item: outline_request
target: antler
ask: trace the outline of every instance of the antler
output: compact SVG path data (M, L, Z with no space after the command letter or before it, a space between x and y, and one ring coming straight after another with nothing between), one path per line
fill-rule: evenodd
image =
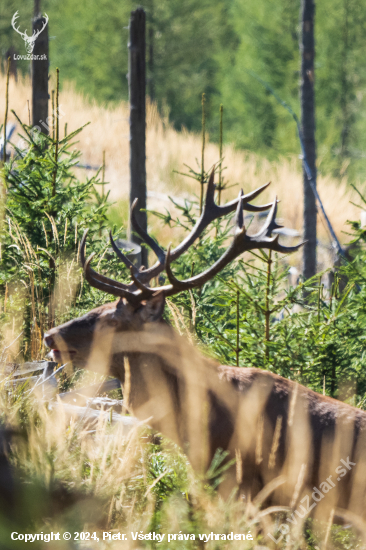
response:
M16 19L19 17L18 12L17 10L13 16L11 23L12 23L12 26L16 32L17 32L21 35L23 39L26 37L27 37L26 30L23 34L18 28L17 29L15 25L16 23Z
M202 273L189 279L182 281L178 280L173 274L171 268L171 258L169 248L166 261L166 272L170 283L169 288L166 288L165 293L167 296L175 294L181 291L199 287L211 279L225 267L244 252L250 250L264 248L283 253L288 253L296 251L301 247L303 242L293 247L287 247L279 244L279 234L270 237L273 230L282 227L276 223L275 219L277 211L277 198L276 198L267 217L265 224L257 234L250 236L247 233L243 221L243 212L241 200L238 201L236 216L236 227L233 240L230 246L222 256L212 266ZM241 190L239 197L243 196L243 191Z
M45 12L44 18L45 20L42 29L41 28L38 32L34 31L32 37L32 41L35 42L35 41L38 37L41 34L48 23L49 19L47 14Z
M223 206L218 206L214 201L214 171L212 171L209 181L206 196L205 205L201 216L187 238L171 252L170 246L166 254L158 245L138 224L135 213L137 199L133 204L131 210L131 221L133 227L143 240L154 251L158 258L158 262L149 269L139 271L118 248L110 235L111 245L118 256L130 270L133 283L127 284L117 282L94 271L90 266L94 253L86 261L85 257L86 231L81 242L81 260L86 278L91 285L115 296L123 297L133 304L138 303L159 291L163 292L167 297L182 291L201 286L212 278L234 259L246 251L254 249L265 248L284 253L296 251L303 243L293 247L286 247L279 244L279 234L274 237L270 236L274 229L281 227L275 221L277 210L277 197L273 203L260 206L254 206L247 203L258 196L269 184L265 185L245 196L241 190L237 199ZM208 269L201 274L182 281L177 280L171 271L171 263L183 254L199 236L210 223L218 218L235 210L236 207L236 228L232 243L223 255ZM243 210L255 212L267 210L270 206L271 208L264 225L258 233L252 236L247 235L244 224ZM146 285L150 279L160 274L165 268L170 284L165 286L152 288Z
M85 255L85 247L88 230L87 228L82 238L80 248L80 257L84 272L84 275L86 279L92 286L117 297L125 297L130 302L137 305L144 297L136 295L130 290L132 285L127 285L113 280L98 273L92 269L90 265L91 261L95 255L93 252L86 260ZM130 262L132 271L135 266ZM126 258L127 262L130 261Z
M210 176L207 189L204 207L201 215L191 232L171 253L171 261L177 260L194 242L199 237L209 224L217 219L234 211L239 201L243 203L244 209L251 212L259 212L267 210L272 206L272 203L259 206L250 205L248 202L254 199L267 188L270 182L250 193L230 202L223 206L217 205L214 200L215 185L214 182L214 168ZM137 204L137 199L132 203L131 214L131 225L135 231L141 238L154 252L158 258L158 262L148 269L138 273L138 277L141 282L147 283L153 278L158 276L165 268L166 254L159 246L141 227L138 223L136 217L135 212ZM125 256L123 259L117 251L118 249L114 242L110 234L111 243L113 248L123 262L127 265Z

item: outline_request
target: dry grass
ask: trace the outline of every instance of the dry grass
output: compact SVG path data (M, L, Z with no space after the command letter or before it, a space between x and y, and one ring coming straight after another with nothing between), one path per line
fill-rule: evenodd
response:
M74 91L71 85L65 84L60 96L61 110L66 115L61 118L61 129L67 123L69 133L89 121L90 125L78 136L79 142L77 146L82 151L82 162L99 166L102 162L102 152L106 150L106 181L110 181L111 199L116 200L126 200L128 196L129 178L129 144L128 105L124 102L114 107L104 107L88 101ZM302 231L302 184L301 161L295 157L282 159L276 163L271 163L251 153L236 150L233 145L226 145L224 151L225 181L231 184L236 183L240 184L225 192L224 201L233 198L242 186L246 193L268 181L273 183L260 200L264 202L272 200L276 194L280 199L279 215L287 226ZM181 197L192 198L193 193L199 194L198 184L192 180L173 172L173 170L185 171L184 163L196 169L201 149L201 136L186 131L176 132L168 122L160 117L154 105L149 105L147 117L147 178L149 191ZM342 234L346 227L346 220L359 218L360 211L349 202L356 199L355 194L347 185L346 180L339 181L319 175L318 188L327 213L340 240L347 243L347 237ZM31 91L29 80L15 82L10 80L10 108L15 110L23 121L28 122L28 109L27 100L31 100ZM218 145L208 143L206 150L206 169L219 160ZM167 199L149 197L149 208L162 210L170 205ZM329 245L329 235L322 219L319 225L319 237L324 244ZM5 98L5 79L0 76L0 97ZM0 105L0 121L4 118L4 99ZM164 244L171 237L164 231L161 237ZM14 119L10 114L9 121Z

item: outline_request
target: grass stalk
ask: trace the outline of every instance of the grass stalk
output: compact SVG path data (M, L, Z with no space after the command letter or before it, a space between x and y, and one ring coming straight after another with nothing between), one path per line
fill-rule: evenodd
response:
M31 126L31 118L30 107L29 100L27 100L28 112L28 118L29 126Z
M103 157L102 174L102 196L104 199L105 191L104 187L105 177L105 150L103 150Z
M272 258L271 256L272 252L270 249L269 252L267 262L267 277L266 284L265 307L265 311L264 309L265 317L265 338L266 348L265 353L267 362L269 359L269 348L268 344L270 339L270 317L271 311L269 305L270 286L271 276L271 272Z
M317 303L317 316L318 324L320 321L320 303L322 287L321 280L321 276L319 279L318 300Z
M204 166L205 144L205 129L206 123L205 104L206 100L204 92L202 95L202 142L201 165L201 176L200 183L201 187L200 192L200 214L202 213L203 205L204 180L205 178Z
M7 67L6 86L6 90L5 107L4 128L4 136L3 157L3 163L5 163L6 159L6 130L8 113L9 101L9 83L10 67L10 63L11 59L9 55L7 62Z
M219 138L219 155L220 159L219 172L218 196L218 203L220 206L221 202L221 193L223 188L222 183L223 183L222 178L222 173L223 151L223 106L221 103L220 108L220 117Z
M57 166L58 158L59 136L59 121L58 117L59 101L59 70L57 67L56 72L56 112L54 109L54 90L53 93L52 105L53 113L53 137L55 141L55 169L53 175L52 197L55 197L56 193L56 186Z
M59 106L59 68L56 68L56 109L54 115L56 120L54 121L56 122L55 126L56 136L55 134L56 142L56 153L58 154L59 131L59 120L58 116ZM56 159L56 164L57 162L57 157Z
M239 312L240 314L239 307L239 298L240 294L239 290L237 290L236 307L236 329L237 327L236 336L236 362L237 368L239 365L239 354L241 350L239 347L240 332L239 334L240 323Z
M57 67L56 72L56 94L52 90L52 120L53 124L52 128L53 138L55 142L55 166L52 181L52 197L56 197L56 189L57 167L58 160L59 138L59 120L58 116L59 102L59 70ZM55 320L55 308L53 290L55 286L56 276L56 266L54 260L50 256L49 261L50 277L49 284L49 288L48 317L48 329L52 328ZM47 216L51 223L53 238L55 242L59 247L58 237L56 233L53 218L56 217L57 212L52 211L51 216ZM55 95L56 97L56 111L55 108Z
M52 139L55 140L55 92L56 91L52 90L51 95L51 100L52 118Z

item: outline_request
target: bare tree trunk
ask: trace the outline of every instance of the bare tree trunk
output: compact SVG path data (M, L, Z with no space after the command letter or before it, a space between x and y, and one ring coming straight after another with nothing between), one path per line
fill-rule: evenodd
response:
M147 232L147 217L146 212L142 212L141 209L146 209L146 67L145 63L146 49L145 31L146 23L145 11L141 8L131 12L130 24L129 61L129 88L130 110L130 205L138 197L138 211L136 216L139 223L142 228ZM136 243L141 245L142 241L139 236L133 233L130 225L129 230L129 239ZM141 257L142 265L147 266L148 252L146 248L142 246Z
M148 49L148 59L149 79L148 77L149 96L151 101L155 101L155 92L154 69L154 0L150 0L150 13L148 31L148 40L149 44Z
M41 15L41 13L40 0L34 0L34 18L40 17Z
M352 115L350 107L351 100L350 93L349 62L349 22L349 4L347 0L344 3L344 11L342 25L342 50L340 62L340 83L341 87L340 100L340 104L342 115L341 146L340 157L339 174L341 171L344 160L349 154L349 144L350 132L352 121Z
M301 7L301 33L300 42L301 64L301 84L300 88L301 106L301 128L305 152L308 164L312 174L314 185L316 185L316 153L315 130L315 107L314 84L314 60L315 54L314 31L314 23L315 7L314 0L302 0ZM307 241L303 248L303 274L305 279L312 277L316 272L317 216L316 199L309 183L308 177L303 167L304 206L304 240Z
M48 102L49 98L48 89L49 56L48 33L48 24L38 37L35 42L33 53L34 56L41 56L41 58L32 60L32 125L38 127L43 133L48 134L47 124L48 112ZM34 16L32 28L33 32L39 31L43 26L45 21L40 12L40 0L35 0L34 5Z

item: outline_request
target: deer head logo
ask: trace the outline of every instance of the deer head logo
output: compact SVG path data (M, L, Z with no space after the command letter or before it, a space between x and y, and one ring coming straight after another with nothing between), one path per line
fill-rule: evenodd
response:
M25 45L27 53L30 54L33 52L35 42L38 37L44 29L48 23L49 18L48 18L47 14L45 14L43 27L38 31L34 31L32 36L28 36L27 34L27 30L26 29L24 33L19 30L16 26L16 21L19 16L18 11L13 15L12 22L12 26L16 32L18 32L21 36L25 42Z

